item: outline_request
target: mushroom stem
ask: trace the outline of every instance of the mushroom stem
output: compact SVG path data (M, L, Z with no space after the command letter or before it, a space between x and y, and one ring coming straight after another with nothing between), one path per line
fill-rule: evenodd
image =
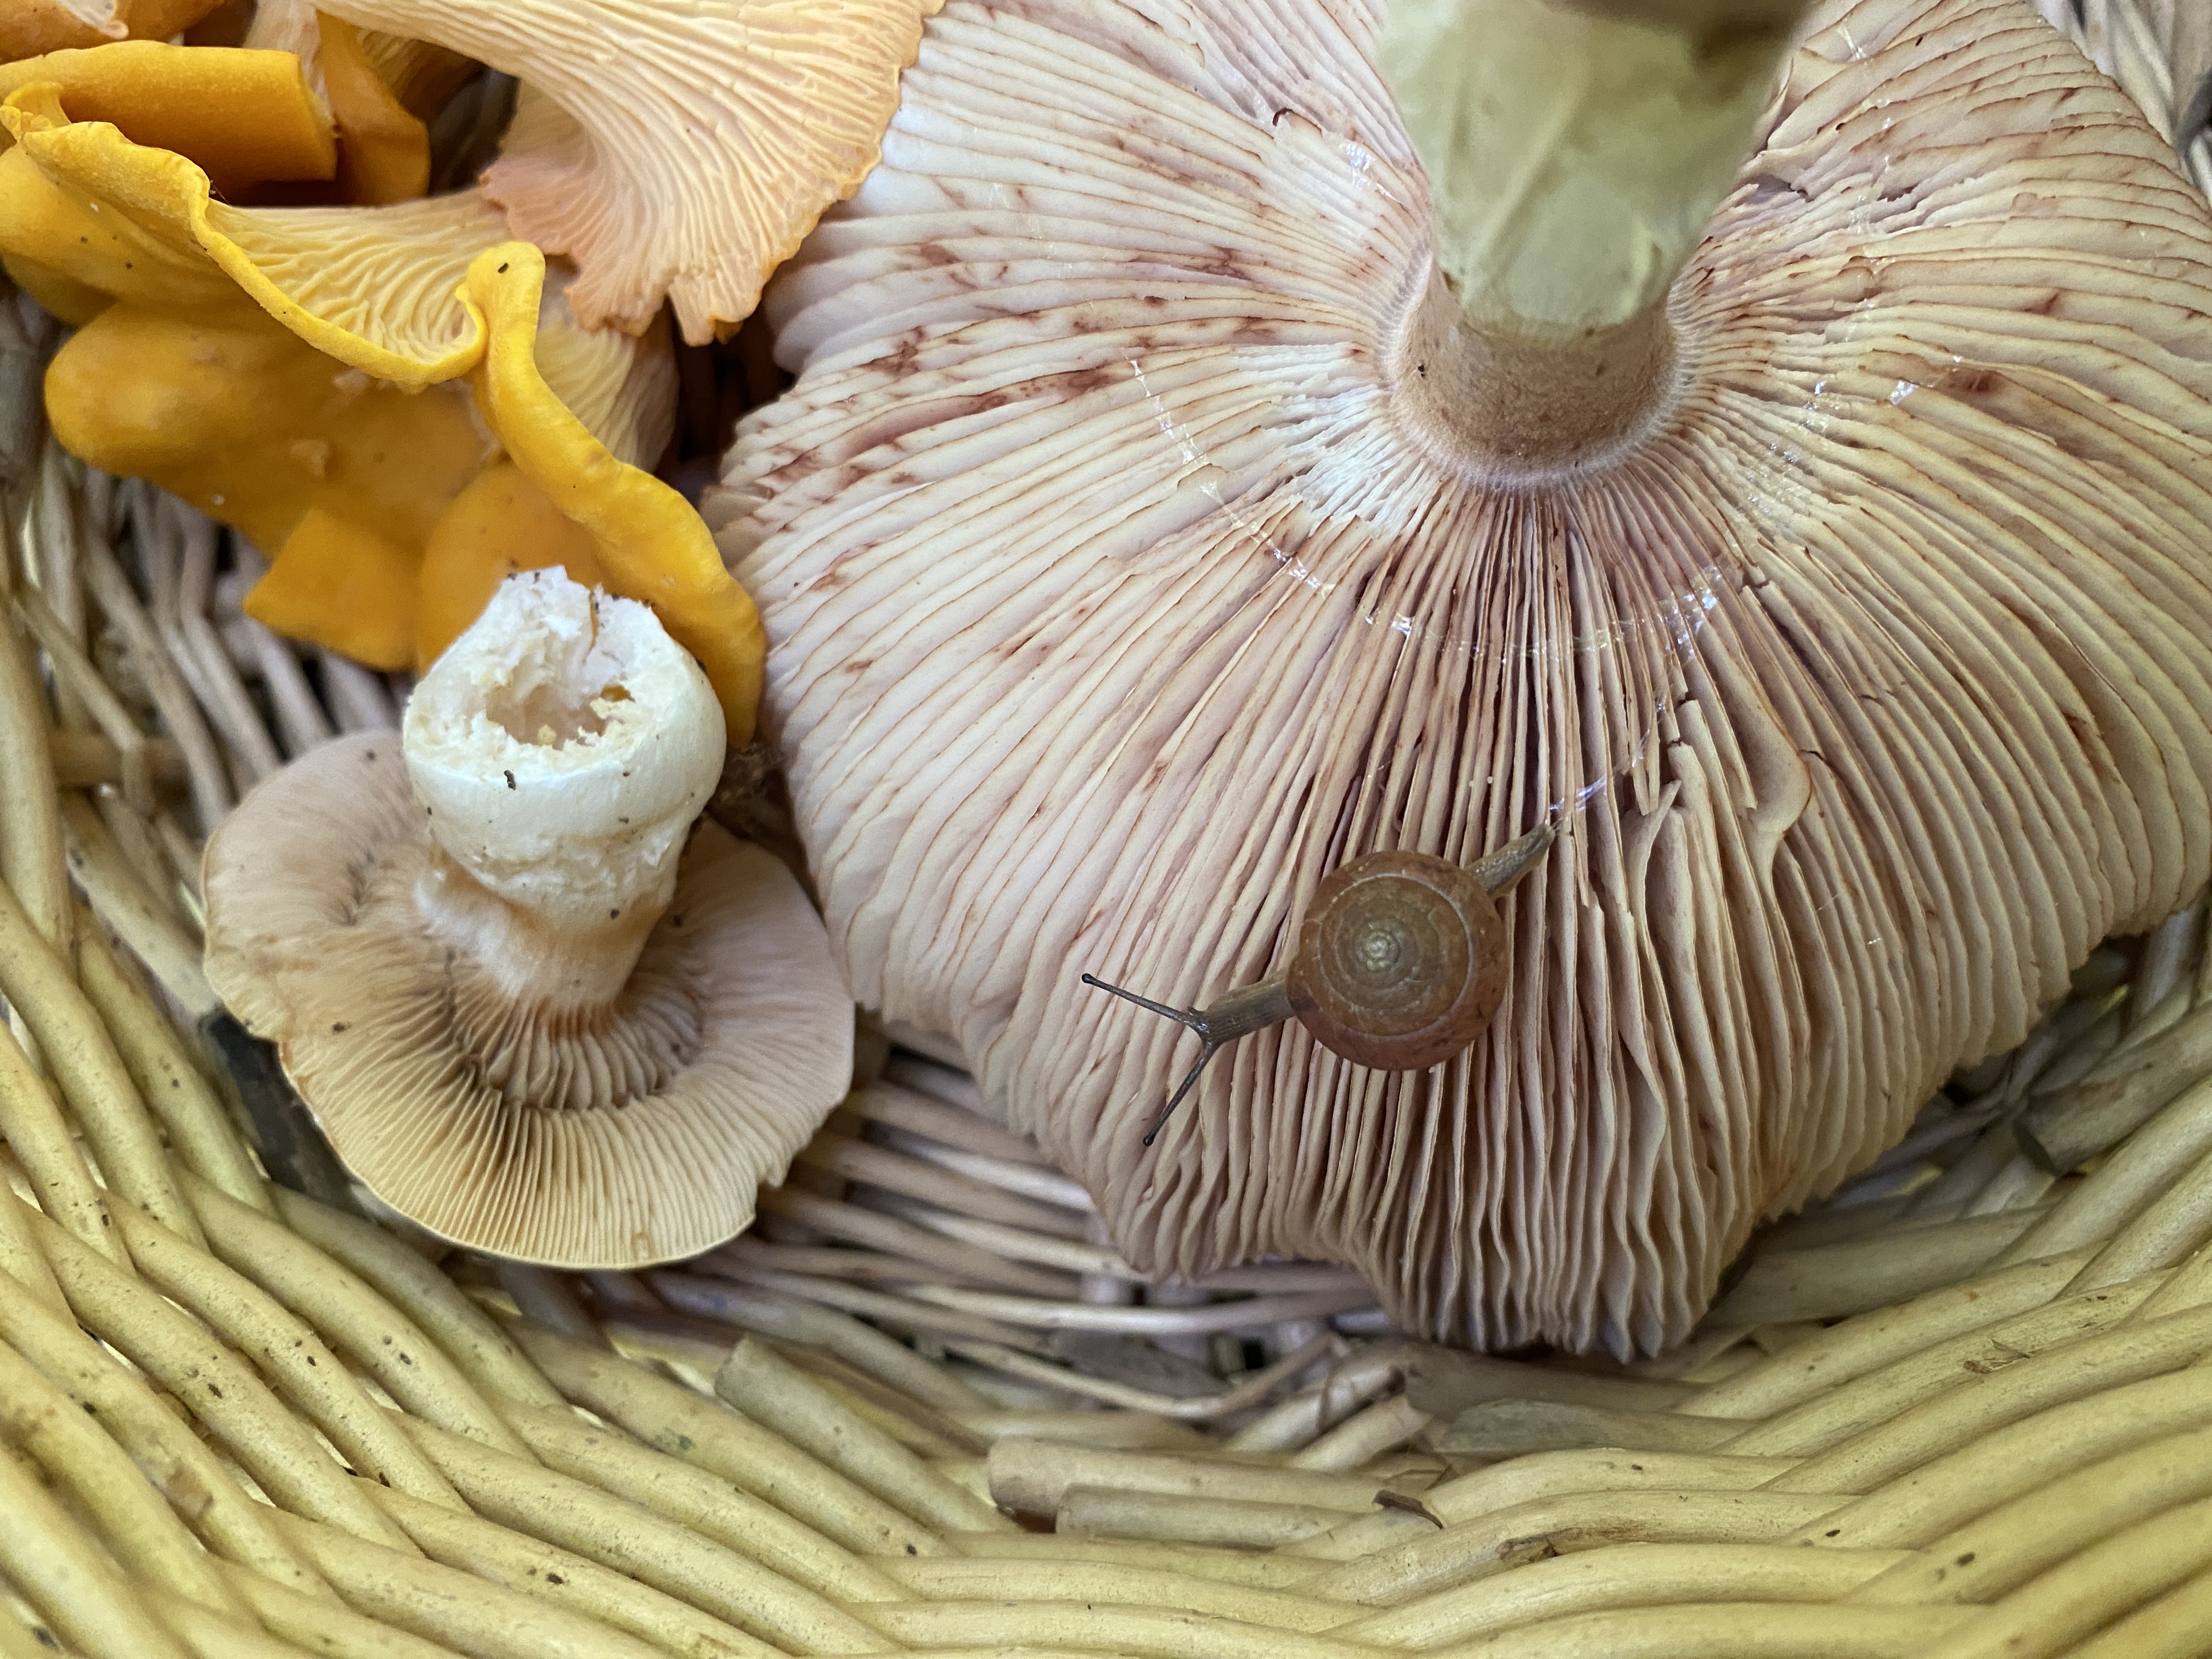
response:
M425 809L436 849L416 884L416 902L434 931L491 980L502 998L541 1011L590 1011L611 1002L629 979L648 934L670 902L686 834L719 779L725 743L721 713L704 676L641 605L605 599L548 569L510 579L475 626L437 661L410 698L403 732L403 752L417 802Z
M1552 471L1598 459L1647 425L1668 400L1674 354L1665 298L1747 152L1806 0L1396 0L1376 41L1377 61L1431 182L1436 267L1400 335L1395 368L1422 428L1452 453L1502 471Z

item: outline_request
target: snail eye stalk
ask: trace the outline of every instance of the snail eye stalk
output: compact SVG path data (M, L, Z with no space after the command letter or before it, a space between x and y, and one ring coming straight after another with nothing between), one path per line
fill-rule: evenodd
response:
M1147 999L1085 973L1080 977L1083 984L1098 988L1186 1026L1200 1035L1203 1045L1199 1060L1178 1086L1143 1139L1143 1145L1151 1146L1175 1109L1195 1085L1210 1060L1231 1041L1295 1017L1281 973L1230 993L1205 1009L1182 1010Z
M1448 1061L1481 1036L1504 995L1510 944L1492 896L1505 891L1538 865L1556 838L1548 822L1468 866L1418 853L1378 850L1342 866L1316 889L1290 963L1258 981L1231 990L1204 1008L1183 1009L1155 1001L1084 973L1081 981L1193 1030L1202 1040L1200 1056L1142 1139L1149 1147L1217 1053L1238 1038L1295 1018L1326 1048L1352 1063L1385 1071L1421 1070ZM1444 941L1437 950L1407 961L1398 944L1410 936ZM1380 975L1358 968L1378 954L1361 945L1379 934L1388 943Z
M1198 1061L1182 1080L1141 1140L1144 1146L1151 1146L1176 1107L1194 1088L1208 1062L1226 1044L1224 1041L1206 1040ZM1103 990L1147 1010L1205 1033L1205 1022L1199 1012L1179 1010L1143 997L1086 974L1080 975L1083 984Z

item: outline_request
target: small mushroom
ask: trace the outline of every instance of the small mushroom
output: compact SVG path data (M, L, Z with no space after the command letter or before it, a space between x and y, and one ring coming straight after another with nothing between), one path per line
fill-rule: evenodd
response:
M553 571L515 577L415 689L400 736L362 734L319 747L257 788L209 841L204 866L210 980L242 1024L276 1045L286 1070L346 1168L379 1201L443 1238L497 1255L571 1268L635 1267L711 1249L750 1224L758 1183L775 1181L849 1085L853 1010L805 894L780 860L696 817L719 778L726 748L720 713L701 672L641 605L589 592Z
M2212 216L2124 96L2019 0L1824 0L1785 52L1794 8L1743 0L1394 0L1377 71L1379 8L1298 0L949 0L906 78L881 165L777 279L764 304L793 391L746 418L709 515L770 630L769 708L835 948L864 1005L959 1042L992 1105L1082 1179L1133 1262L1186 1275L1273 1252L1356 1264L1407 1329L1453 1340L1652 1351L1684 1336L1752 1229L1871 1160L1957 1064L2014 1043L2100 938L2165 917L2212 871ZM1188 1010L1283 967L1323 876L1374 848L1468 859L1552 819L1558 842L1502 905L1513 967L1496 1020L1465 1055L1420 1073L1371 1071L1281 1025L1224 1051L1152 1150L1141 1132L1188 1062L1188 1036L1084 988L1081 971Z
M501 155L482 177L488 195L505 207L516 234L573 260L582 273L570 299L585 326L641 330L669 300L687 342L700 343L750 314L767 275L793 251L825 208L848 196L877 161L880 135L896 103L900 70L914 61L922 21L943 0L749 0L714 6L620 4L606 0L322 0L322 9L365 27L435 42L516 76L522 84Z

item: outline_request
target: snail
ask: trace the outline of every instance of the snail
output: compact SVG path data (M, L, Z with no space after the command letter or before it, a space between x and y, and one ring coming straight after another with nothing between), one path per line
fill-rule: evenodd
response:
M1432 854L1399 850L1370 852L1338 867L1317 887L1300 928L1296 951L1285 967L1200 1009L1183 1010L1156 1002L1085 973L1081 981L1193 1029L1201 1038L1200 1056L1142 1139L1149 1147L1217 1052L1237 1039L1294 1018L1328 1049L1356 1064L1382 1071L1422 1071L1468 1048L1487 1028L1504 996L1509 964L1509 941L1494 899L1533 867L1555 838L1547 823L1466 866Z

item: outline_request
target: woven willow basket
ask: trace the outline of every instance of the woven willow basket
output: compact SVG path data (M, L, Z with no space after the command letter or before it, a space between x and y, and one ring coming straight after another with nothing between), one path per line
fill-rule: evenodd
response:
M11 296L0 308L0 469L9 534L0 594L0 983L14 1039L0 1039L0 1656L485 1656L531 1659L877 1652L1351 1659L1393 1652L1544 1656L2043 1656L2189 1659L2212 1654L2212 977L2201 905L2143 939L2105 946L2022 1048L1958 1079L1881 1164L1823 1206L1772 1231L1689 1345L1641 1365L1450 1355L1393 1339L1363 1285L1338 1269L1271 1263L1186 1285L1146 1285L1108 1246L1083 1192L986 1117L951 1057L864 1042L864 1081L744 1239L677 1270L570 1278L436 1255L362 1218L252 1048L194 1036L216 1004L198 969L196 840L253 782L333 732L394 725L398 689L343 662L294 651L237 612L255 558L174 501L82 472L40 433L36 375L54 331ZM2047 6L2136 97L2210 190L2209 0ZM2022 1141L2106 1150L2063 1181L2021 1152Z

